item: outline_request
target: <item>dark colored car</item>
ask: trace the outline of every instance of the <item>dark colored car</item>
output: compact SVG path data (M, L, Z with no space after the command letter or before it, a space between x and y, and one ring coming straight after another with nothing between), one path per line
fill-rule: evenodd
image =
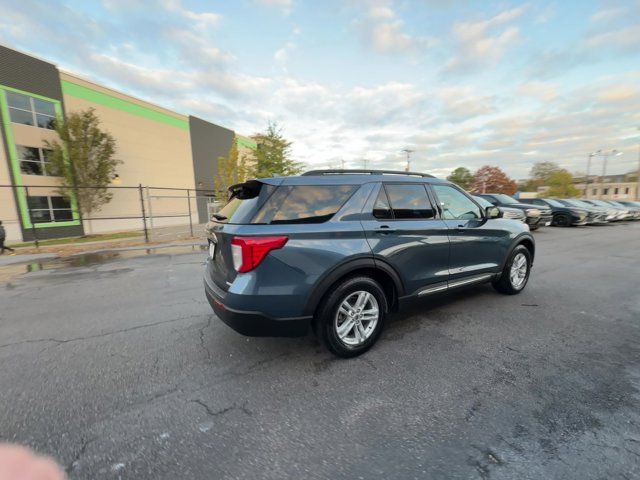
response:
M565 205L554 199L537 198L535 199L527 199L527 202L536 205L551 209L552 215L552 225L564 227L587 225L588 214L587 210Z
M556 199L554 200L570 208L575 208L587 211L587 224L597 225L598 224L604 224L608 223L608 214L607 210L577 199Z
M502 218L512 219L520 221L526 224L526 216L525 212L519 209L506 207L498 207L502 214ZM473 196L473 199L477 201L481 207L486 208L492 206L490 202L483 198L478 196Z
M521 202L505 194L478 194L478 196L482 197L494 205L500 207L516 208L524 211L527 217L526 222L529 226L531 230L535 230L542 226L550 226L553 219L551 209L528 203L528 200Z
M312 328L334 354L345 357L361 354L373 345L379 336L388 312L397 309L407 301L469 285L491 282L498 291L508 294L519 294L527 283L534 257L535 243L525 224L501 218L497 207L482 208L465 192L452 183L423 174L381 171L326 171L309 172L300 176L251 180L231 187L231 200L207 225L210 248L204 278L206 295L213 309L221 320L242 334L254 336L303 336Z

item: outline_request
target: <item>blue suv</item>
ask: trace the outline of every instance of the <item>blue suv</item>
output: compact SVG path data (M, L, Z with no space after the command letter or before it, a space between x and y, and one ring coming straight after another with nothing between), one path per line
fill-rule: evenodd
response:
M356 356L370 348L380 336L388 312L396 310L409 299L423 297L464 286L489 282L501 293L516 294L522 291L527 283L534 258L535 244L527 226L521 222L502 218L498 207L482 208L472 197L452 183L421 173L360 170L318 170L296 176L250 180L230 188L230 201L207 225L209 252L204 279L206 295L217 316L236 331L249 336L301 336L313 329L334 354L344 357Z

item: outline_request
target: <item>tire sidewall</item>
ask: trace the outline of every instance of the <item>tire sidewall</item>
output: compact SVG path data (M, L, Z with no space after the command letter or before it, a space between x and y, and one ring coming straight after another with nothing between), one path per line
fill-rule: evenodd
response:
M347 358L362 354L374 345L382 332L388 309L388 302L383 289L376 281L368 277L353 277L339 284L324 300L318 315L318 330L322 333L321 337L328 349L338 356ZM347 345L340 340L334 326L335 316L339 307L348 296L359 290L367 291L373 295L378 303L379 309L379 315L378 322L373 333L363 344L356 346Z
M503 274L504 278L505 278L509 288L515 293L519 293L525 288L528 283L531 271L531 255L528 249L522 245L518 245L512 252L506 265ZM525 279L523 284L519 288L515 288L511 282L510 275L511 268L516 256L521 253L524 254L527 262L527 271Z

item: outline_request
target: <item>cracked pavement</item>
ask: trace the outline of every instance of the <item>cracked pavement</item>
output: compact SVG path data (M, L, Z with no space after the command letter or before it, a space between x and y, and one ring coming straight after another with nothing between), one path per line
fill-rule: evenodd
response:
M48 267L29 273L14 265L0 277L0 439L26 444L57 459L72 479L232 479L273 478L348 479L352 478L629 479L640 476L640 223L565 229L548 228L535 233L539 248L530 284L522 295L501 296L485 285L418 302L391 319L379 343L366 356L346 361L331 357L312 337L297 339L246 338L230 330L213 315L202 291L203 252L117 257Z

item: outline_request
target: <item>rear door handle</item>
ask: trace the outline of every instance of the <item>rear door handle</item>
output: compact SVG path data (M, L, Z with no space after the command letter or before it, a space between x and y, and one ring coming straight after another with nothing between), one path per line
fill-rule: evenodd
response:
M466 229L465 225L457 225L456 228L457 231L465 231Z
M382 234L394 233L396 230L392 228L387 225L383 225L377 228L376 231Z

